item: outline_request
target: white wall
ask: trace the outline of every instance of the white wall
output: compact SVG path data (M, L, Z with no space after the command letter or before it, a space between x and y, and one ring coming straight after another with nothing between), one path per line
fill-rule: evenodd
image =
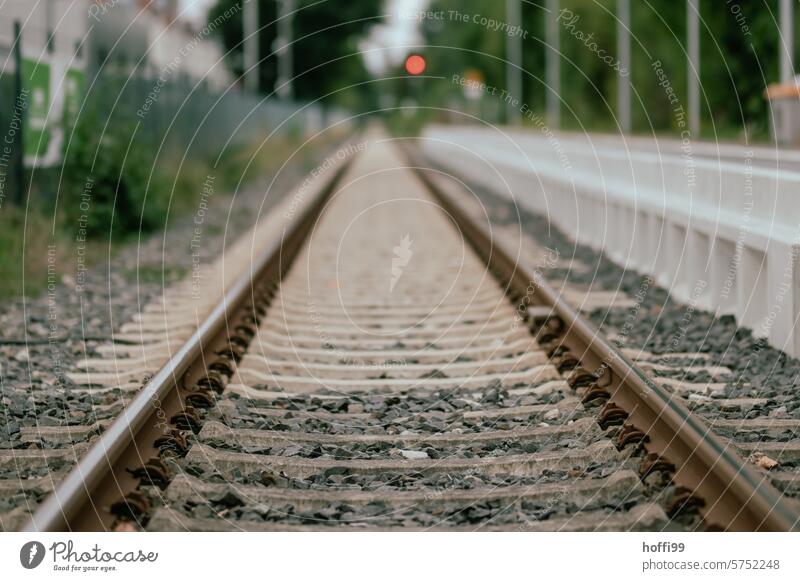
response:
M47 13L49 1L52 7L52 25L55 35L54 52L60 55L69 56L74 55L76 44L86 35L89 0L80 0L70 1L58 0L4 0L0 5L0 46L9 49L14 41L13 29L15 20L19 20L23 27L24 46L32 51L42 52L46 45L48 32ZM10 63L3 63L2 68L5 69Z
M437 161L543 215L579 242L605 252L614 262L652 275L678 300L723 313L735 314L738 321L779 348L800 356L800 341L797 320L800 315L800 280L796 263L800 247L800 172L770 169L770 151L726 146L724 156L713 157L713 146L684 142L666 148L666 153L631 142L609 139L595 141L575 135L548 134L536 129L506 133L503 128L475 126L433 126L423 136L424 151ZM791 153L782 158L795 160Z

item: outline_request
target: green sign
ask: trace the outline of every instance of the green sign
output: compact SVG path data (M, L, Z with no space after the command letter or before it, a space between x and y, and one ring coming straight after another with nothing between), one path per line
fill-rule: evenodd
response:
M28 59L22 59L22 77L23 89L27 90L28 106L25 116L25 149L24 154L28 156L37 157L44 155L47 151L50 135L47 125L47 120L50 104L50 65Z
M83 71L69 68L64 77L63 110L62 122L65 129L71 128L76 122L83 95L84 77Z

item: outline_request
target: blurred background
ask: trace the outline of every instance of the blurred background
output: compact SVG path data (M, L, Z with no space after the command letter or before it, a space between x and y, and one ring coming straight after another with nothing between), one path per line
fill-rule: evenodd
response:
M195 205L209 166L221 177L217 187L233 190L281 164L300 143L356 130L370 119L380 118L393 133L416 134L428 122L510 124L567 131L683 136L740 142L796 143L797 86L794 76L794 3L782 0L361 0L5 0L0 3L0 249L0 295L26 291L16 283L27 260L39 261L54 239L74 240L83 196L92 195L91 211L81 231L89 240L117 239L159 230L171 217Z

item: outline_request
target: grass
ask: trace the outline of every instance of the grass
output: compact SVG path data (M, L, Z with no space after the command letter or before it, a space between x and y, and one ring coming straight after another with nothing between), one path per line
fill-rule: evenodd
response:
M125 274L125 279L132 283L147 284L158 284L165 282L168 284L175 282L183 278L188 273L187 268L179 266L169 267L164 265L142 264L136 269L128 270Z
M48 283L48 264L52 264L54 273L58 273L67 258L64 251L66 238L60 224L53 224L52 216L48 216L40 209L35 209L28 213L27 220L24 209L6 205L1 211L3 225L0 229L0 296L9 297L27 294L26 289L34 288L45 289ZM25 273L26 279L22 280Z

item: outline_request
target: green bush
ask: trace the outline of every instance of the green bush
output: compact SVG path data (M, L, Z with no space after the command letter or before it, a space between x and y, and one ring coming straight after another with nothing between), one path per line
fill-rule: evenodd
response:
M118 238L140 231L152 231L164 224L166 204L157 180L147 184L153 162L151 155L153 149L136 131L134 124L110 121L102 134L105 123L90 114L82 115L65 145L62 180L59 198L65 217L71 223L86 229L87 238Z

